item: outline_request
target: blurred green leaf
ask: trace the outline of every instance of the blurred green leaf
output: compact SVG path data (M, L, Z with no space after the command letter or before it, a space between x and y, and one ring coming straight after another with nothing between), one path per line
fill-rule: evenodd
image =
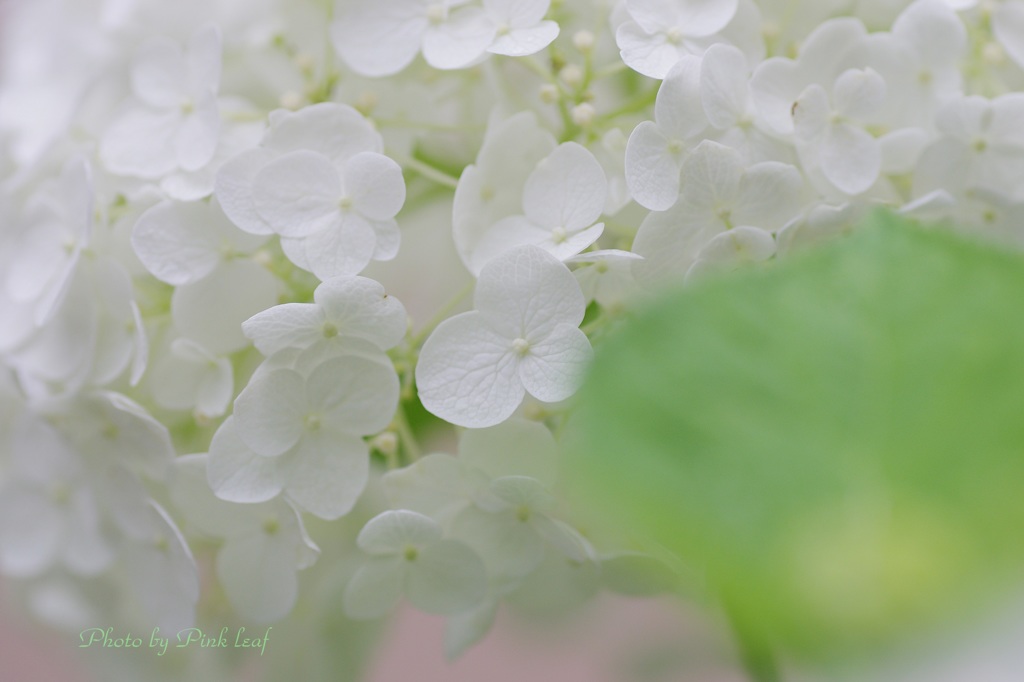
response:
M762 269L710 280L661 300L603 345L580 397L579 446L571 466L584 498L598 517L672 551L701 575L737 621L738 628L759 647L776 647L819 658L874 652L914 633L971 615L1021 583L1024 546L1024 260L940 230L925 230L879 212L859 231L827 247Z

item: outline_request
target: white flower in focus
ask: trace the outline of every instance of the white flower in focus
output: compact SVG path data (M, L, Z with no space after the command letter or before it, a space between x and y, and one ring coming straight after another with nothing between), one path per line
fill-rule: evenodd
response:
M542 402L558 402L574 394L593 353L588 339L578 328L585 314L585 301L576 281L566 266L538 246L522 246L497 257L481 270L475 294L475 310L454 316L439 325L423 346L415 373L420 397L428 411L457 425L475 428L496 425L511 416L527 392Z
M100 157L106 167L115 174L152 178L159 178L177 169L196 171L209 163L216 151L220 129L220 116L217 103L221 72L221 35L217 26L206 26L195 33L184 50L177 43L165 38L155 38L143 44L132 65L131 74L132 96L103 133L100 145Z
M496 54L511 56L527 56L538 52L546 47L556 39L559 33L559 26L555 21L544 21L552 0L483 0L483 9L495 27L495 39L487 51Z
M367 340L382 350L387 350L397 345L405 335L408 324L407 313L399 300L386 293L382 285L368 278L341 276L324 281L314 290L314 303L290 303L276 306L255 315L242 325L243 332L265 356L269 356L288 348L305 349L324 339L341 341L352 338Z
M595 222L601 215L606 204L608 185L603 169L590 151L578 144L570 142L561 145L538 164L525 183L522 200L523 215L510 216L491 226L480 239L473 257L474 272L479 272L491 260L512 248L529 244L538 246L561 260L575 255L595 242L603 232L604 224Z
M441 527L428 517L408 510L387 511L369 521L357 538L358 547L369 556L351 579L344 593L344 610L349 617L363 619L380 617L393 610L404 595L416 608L429 613L450 615L471 609L485 597L487 586L486 570L478 556L466 545L454 540L444 539Z
M460 257L468 270L479 275L475 253L485 232L499 220L522 212L523 190L525 183L540 161L556 149L557 143L553 135L540 125L535 114L526 110L501 121L492 118L475 162L464 169L455 192L452 213L454 241Z
M654 120L641 122L629 137L625 158L626 179L631 195L640 205L652 210L667 210L677 201L679 193L679 175L684 157L699 140L709 123L702 105L700 87L701 61L698 57L688 56L683 58L668 72L659 89L655 105Z
M618 27L616 38L624 62L630 67L642 74L657 79L665 78L673 66L684 56L690 53L687 44L689 40L706 37L722 31L737 14L738 0L626 0L625 5L632 19Z
M257 504L237 504L223 501L215 497L207 484L207 455L189 455L175 460L176 473L171 490L172 499L187 521L205 534L225 540L217 552L216 569L218 579L232 605L243 616L258 622L271 622L286 616L295 604L298 594L298 581L296 572L313 564L319 555L319 549L307 535L300 516L290 505L280 500Z
M774 233L799 215L803 207L804 182L798 170L792 166L776 162L765 162L747 167L736 150L705 140L687 159L683 166L683 190L677 204L670 211L650 214L642 223L632 249L645 259L634 264L634 272L642 283L660 282L683 276L695 262L701 250L719 234L740 226L756 227Z
M481 8L470 5L469 0L343 0L338 2L335 21L331 26L331 35L335 48L342 59L353 71L365 76L385 76L395 74L407 67L421 50L427 63L436 69L456 69L465 67L480 58L493 43L497 32L495 24Z

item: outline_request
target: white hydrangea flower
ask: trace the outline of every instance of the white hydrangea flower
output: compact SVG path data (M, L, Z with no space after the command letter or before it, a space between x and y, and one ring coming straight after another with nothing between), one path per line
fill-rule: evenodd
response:
M701 250L717 235L739 226L756 227L774 233L799 215L804 206L804 182L798 170L792 166L776 162L764 162L747 167L736 150L706 140L688 157L683 166L683 190L678 203L669 211L651 214L642 223L632 250L645 258L634 265L634 272L645 283L681 277L692 266Z
M323 102L294 113L280 111L272 113L269 127L260 147L244 152L224 165L217 174L215 193L226 214L238 227L253 234L280 234L282 247L292 263L315 274L320 279L359 273L372 260L389 260L396 255L401 237L394 218L405 202L405 186L400 167L382 154L383 140L364 117L349 106Z
M460 258L471 272L478 274L476 251L485 232L499 220L522 212L523 191L525 183L540 161L556 149L557 143L553 135L539 124L536 115L526 110L501 121L492 118L475 163L466 167L459 180L453 203L453 236Z
M279 500L258 504L241 505L222 501L214 496L207 483L207 455L189 455L175 460L176 473L171 491L174 502L189 524L206 534L224 540L217 553L216 572L228 598L241 615L257 622L276 621L288 614L294 606L298 595L298 583L296 572L313 564L319 555L319 549L307 535L300 515L286 502Z
M344 593L344 610L349 617L362 619L380 617L391 611L404 596L417 608L425 612L449 615L468 610L481 601L486 594L487 578L484 566L475 553L463 543L444 538L442 528L430 518L408 510L386 511L369 521L357 538L358 547L369 556L352 577Z
M192 284L203 279L234 258L250 255L266 242L266 236L248 234L235 227L222 212L216 202L196 202L188 203L163 201L150 208L139 217L132 232L131 241L134 252L148 271L163 282L176 286Z
M362 436L377 433L389 425L398 404L399 382L393 366L378 349L369 344L338 348L314 347L297 356L292 364L282 360L280 366L271 365L256 374L235 401L234 415L225 421L215 435L209 450L209 483L217 496L227 501L251 503L268 501L282 493L299 507L322 518L335 519L350 511L369 479L369 449Z
M234 370L228 357L214 355L198 344L185 338L177 338L171 341L167 350L159 354L149 374L148 385L156 403L164 408L174 410L190 410L198 419L217 418L225 413L234 396Z
M486 50L491 53L516 57L534 54L544 49L558 37L559 27L555 21L543 20L550 7L551 0L483 0L483 9L495 27L495 40Z
M494 41L498 28L483 10L468 0L354 0L338 3L335 20L331 27L331 35L336 51L351 69L364 76L385 76L395 74L407 67L421 50L427 64L439 69L458 69L469 65L484 55Z
M960 196L969 187L983 187L1011 196L1024 198L1020 183L1024 178L1024 133L1018 123L1024 115L1024 93L1011 93L990 100L979 96L960 97L948 103L937 112L936 122L940 134L922 153L914 173L914 195L920 197L939 188Z
M423 346L415 373L420 397L427 410L457 425L476 428L498 424L511 416L527 392L542 402L557 402L572 396L593 353L588 340L578 327L584 316L586 304L579 286L568 269L551 254L536 246L522 246L494 259L481 271L475 294L475 310L457 315L440 324Z
M324 339L363 339L385 351L399 344L406 333L408 322L406 311L399 300L387 294L381 284L368 278L340 276L322 282L314 292L314 303L291 303L279 305L257 314L245 322L242 327L244 333L264 355L269 356L288 348L305 349Z
M882 150L879 141L864 128L878 121L877 114L885 102L887 90L885 80L871 68L846 70L838 76L830 93L818 84L811 84L794 103L792 110L795 136L803 165L812 170L820 169L826 179L837 189L847 195L854 196L864 193L874 185L882 172Z
M94 575L106 569L114 559L114 547L109 535L102 526L97 498L87 479L89 473L87 465L58 432L35 415L27 414L18 420L10 444L11 461L0 489L0 572L8 576L21 577L39 575L58 562L77 575Z
M537 164L524 185L522 201L523 215L514 215L498 221L483 234L473 254L473 271L479 273L488 262L510 249L527 244L538 246L561 260L576 255L595 242L602 234L605 225L596 222L603 212L607 199L608 183L602 167L592 153L580 145L571 142L562 144Z
M632 270L634 262L643 259L639 254L618 250L588 251L565 261L571 264L584 264L573 272L587 301L595 301L605 308L614 309L621 307L638 288Z
M22 228L11 245L12 255L9 266L5 268L4 287L12 302L30 304L33 310L33 321L39 325L50 316L68 290L70 282L84 250L89 247L92 239L94 200L90 166L85 159L77 158L66 162L59 177L43 183L28 202L21 217Z
M216 151L220 129L220 116L217 101L221 72L221 34L217 26L206 26L195 33L184 50L175 42L165 38L153 38L142 45L132 65L131 76L132 96L103 133L99 153L104 164L112 173L157 179L177 169L196 171L209 163Z
M683 58L668 72L659 89L654 112L655 121L641 122L629 137L625 158L626 179L631 195L640 205L652 210L663 211L669 209L678 200L680 171L684 157L700 140L702 134L709 125L701 99L701 61L698 57L688 56Z
M774 256L777 249L775 239L770 232L755 227L739 226L715 236L699 251L693 264L687 272L686 278L688 281L696 277L702 277L710 273L727 272L736 269L744 264L762 262Z
M692 52L688 47L688 41L709 36L723 30L737 14L739 0L625 0L625 6L631 18L617 29L616 38L624 62L631 68L649 77L662 79L683 56Z
M769 130L779 135L787 136L794 132L793 106L811 84L832 88L840 73L855 66L849 63L851 53L861 49L867 32L861 20L849 17L843 17L823 22L802 43L796 60L780 57L773 57L762 62L754 71L750 84L755 106L759 116Z

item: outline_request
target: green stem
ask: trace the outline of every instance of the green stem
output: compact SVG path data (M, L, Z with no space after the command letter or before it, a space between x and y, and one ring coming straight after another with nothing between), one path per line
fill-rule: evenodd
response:
M399 155L389 151L388 155L402 166L436 183L452 189L457 189L459 180L445 172L420 160L410 156Z
M739 652L740 660L752 682L782 682L782 677L774 654L766 643L748 628L740 622L735 613L730 612L728 615Z
M412 430L405 412L405 406L400 404L395 420L404 451L411 463L419 460L421 454L421 450L418 442Z

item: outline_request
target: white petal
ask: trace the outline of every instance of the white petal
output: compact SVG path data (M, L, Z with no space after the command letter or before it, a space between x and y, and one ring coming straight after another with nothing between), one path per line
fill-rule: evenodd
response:
M399 554L409 547L421 548L439 541L442 536L442 530L438 523L422 514L407 510L392 510L380 514L368 521L357 537L357 545L364 551L371 554Z
M452 11L447 20L438 25L429 25L423 33L422 43L423 57L428 64L437 69L456 69L465 67L485 53L495 37L495 27L480 8L472 7L462 7Z
M650 34L676 25L683 30L687 37L700 37L710 35L723 29L735 16L739 0L626 0L626 5L633 19Z
M706 207L714 210L734 206L739 196L740 186L745 164L737 151L709 140L700 144L684 162L681 171L683 200L694 207Z
M476 308L491 327L506 336L509 342L528 334L530 341L541 339L561 322L577 327L584 317L586 304L578 285L567 267L547 252L534 246L525 246L514 249L491 261L481 272L474 298Z
M993 32L998 41L1006 50L1012 60L1019 66L1024 67L1024 4L1014 1L1000 3L995 9L992 16L992 26Z
M219 88L221 76L221 61L222 37L220 29L214 24L207 24L197 30L189 40L186 53L189 81L189 85L193 92L216 92Z
M394 347L404 338L408 324L408 318L404 307L397 298L388 295L380 283L364 277L339 277L324 281L314 292L314 299L323 308L326 318L335 325L341 335L365 339L384 350Z
M184 116L175 135L176 162L185 171L196 171L207 165L212 160L217 148L220 131L220 116L215 96L209 93L194 103L194 110Z
M399 72L411 63L420 49L423 33L428 25L427 19L407 10L401 0L386 0L382 2L347 3L342 5L338 15L331 27L331 36L334 47L340 56L351 69L361 75L373 77L391 75Z
M258 454L267 457L274 457L282 454L294 446L304 434L303 421L307 414L304 382L301 375L289 369L278 369L254 378L235 400L235 420L238 434L246 445Z
M522 401L525 391L516 373L517 363L510 339L498 334L489 327L478 312L468 312L453 317L440 324L423 346L416 369L416 378L420 399L427 410L444 419L458 425L475 428L495 425L507 419Z
M486 599L476 608L451 617L447 620L444 638L446 658L452 662L485 636L492 626L497 612L498 604L495 599Z
M775 133L785 135L794 131L792 108L807 84L797 63L791 60L777 57L762 62L755 70L750 82L752 97L760 117Z
M657 79L664 79L674 66L686 55L684 47L670 43L664 33L652 35L633 21L627 21L619 26L616 32L616 42L620 49L620 56L626 65L645 76Z
M584 333L577 328L570 325L559 325L544 339L531 345L529 352L522 359L519 369L519 375L527 391L534 397L544 402L556 402L566 399L575 393L582 381L584 373L592 358L593 352L589 341Z
M926 131L920 128L910 127L895 130L879 138L882 156L882 172L886 174L908 174L912 173L923 151L932 138Z
M183 335L195 341L216 355L228 354L250 345L241 330L242 323L251 316L278 303L279 282L268 270L251 260L236 259L221 265L209 276L197 282L178 287L172 296L172 316L177 330Z
M35 491L18 488L10 484L0 490L0 567L4 574L14 577L28 577L40 574L53 564L65 540L63 536L64 520L52 501Z
M409 510L428 516L442 524L446 524L451 515L468 505L475 490L473 483L477 480L465 471L459 459L447 454L432 454L421 458L410 466L387 472L381 480L389 503L393 508ZM466 430L467 435L477 430Z
M157 112L138 105L130 106L117 115L103 133L100 143L99 154L105 166L115 174L136 176L144 178L158 178L178 167L178 158L174 143L182 118L181 112L174 110Z
M132 88L135 95L148 105L159 108L167 108L180 106L188 95L186 65L184 56L180 46L167 38L157 37L144 43L134 59L131 71Z
M466 509L455 518L452 525L453 536L466 543L476 551L484 562L489 574L503 578L516 578L524 576L533 571L543 560L545 551L543 540L530 523L517 517L515 509L494 513L484 511L474 506Z
M297 151L285 155L267 165L254 178L252 188L255 208L262 219L277 233L286 237L303 237L337 224L339 218L342 195L341 181L335 167L326 156L313 152Z
M523 200L524 214L536 224L551 228L559 227L571 232L590 226L600 217L607 197L607 180L599 163L590 151L576 143L570 142L561 145L540 163L528 179L524 188Z
M655 104L655 120L667 136L681 141L695 137L705 130L708 124L702 105L700 83L702 64L701 59L692 55L684 55L671 69L667 74L659 89Z
M553 21L544 21L537 25L526 28L513 29L502 35L498 36L487 51L492 53L515 57L531 55L541 51L549 45L558 37L560 30L558 24Z
M830 125L825 138L821 154L821 167L827 179L841 191L850 195L860 194L868 190L877 180L881 170L882 160L881 149L878 141L865 131L849 124Z
M236 226L249 233L259 235L268 235L273 233L272 229L260 216L254 204L252 183L257 174L274 156L265 149L253 149L241 153L223 165L217 173L214 184L214 192L224 212Z
M383 142L380 134L360 113L350 106L331 102L324 102L305 107L295 112L274 112L271 116L271 126L264 140L264 146L280 155L288 152L305 150L322 154L339 166L357 154L365 152L383 152Z
M671 143L654 122L644 121L634 130L629 139L626 152L626 180L632 197L643 207L656 211L664 211L671 207L678 198L680 187L679 177L682 147L680 143L676 143L680 148L680 153L673 153L670 147Z
M344 355L318 365L306 382L306 396L310 409L315 410L330 424L331 429L361 436L374 434L386 428L393 418L399 399L399 380L391 362L381 352L379 360L372 360L360 355Z
M206 225L211 212L205 203L180 204L164 201L154 206L141 215L135 225L131 238L133 250L148 271L162 281L175 286L197 281L210 274L222 259L218 235Z
M346 615L353 619L369 619L378 618L391 612L398 604L402 597L405 563L401 557L387 556L385 557L370 557L353 575L346 587L343 598L343 608Z
M401 167L388 157L372 152L363 152L352 157L346 164L342 175L346 194L353 203L353 209L370 220L387 220L392 218L400 211L405 200L406 190Z
M369 451L365 441L332 429L322 428L318 432L304 434L299 447L287 456L282 464L286 469L285 491L289 499L301 508L322 519L333 520L347 514L353 507L365 488L369 477Z
M780 229L798 215L803 207L804 180L799 171L793 166L776 162L764 162L750 167L741 180L739 191L739 197L732 210L732 222L736 225L756 226L772 232Z
M851 69L842 73L836 81L833 90L833 99L836 112L843 116L854 118L861 121L872 120L877 116L877 112L885 105L886 89L886 81L876 72L869 68L864 70L856 69Z
M459 442L459 459L468 466L484 472L492 479L510 476L529 476L548 486L554 483L557 470L557 443L548 428L541 423L514 418L499 425L484 429L473 429L464 431Z
M293 249L285 247L285 252L296 265L309 270L322 280L339 276L354 275L362 271L369 263L375 253L377 236L372 224L361 216L351 213L338 215L338 221L301 239L295 246L302 257L294 259ZM282 238L282 244L290 240Z
M210 487L218 497L229 502L246 503L264 502L277 496L283 487L276 460L258 455L246 446L238 436L235 426L235 416L227 419L216 432L210 446L207 474Z
M303 303L287 303L270 308L251 317L242 324L242 331L266 357L287 348L306 348L323 336L324 313L318 305Z
M704 111L712 125L721 129L731 128L746 114L749 96L747 59L743 52L734 46L718 43L708 49L703 58L700 81Z
M258 531L249 533L243 536L229 539L217 554L216 565L217 576L232 606L245 618L261 623L276 621L289 613L296 602L298 590L295 561L295 538L280 530L272 535Z
M414 561L409 562L405 577L405 590L410 602L418 609L430 613L449 615L464 611L479 603L487 593L487 573L481 560L469 547L457 541L441 540L423 549Z

